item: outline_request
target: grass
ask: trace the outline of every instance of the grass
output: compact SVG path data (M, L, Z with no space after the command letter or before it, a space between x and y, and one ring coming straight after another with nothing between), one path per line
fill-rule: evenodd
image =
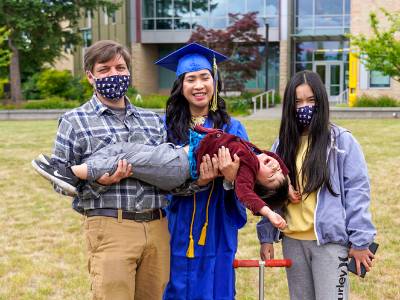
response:
M90 285L87 272L85 245L81 226L82 218L72 210L70 198L64 197L55 193L47 182L35 174L29 161L41 152L50 153L56 128L57 121L2 121L0 125L0 188L1 192L0 205L0 300L17 299L25 300L54 299L90 299ZM371 179L372 199L371 207L373 218L378 230L377 240L380 245L373 271L362 280L351 275L351 299L400 299L400 292L398 288L400 263L398 257L400 250L400 186L398 178L400 177L400 122L396 120L342 120L337 123L351 130L363 147L368 164ZM277 132L279 121L260 121L244 120L251 139L254 143L264 148L270 147ZM257 259L259 251L255 230L257 218L249 215L248 224L240 232L238 258ZM237 300L258 299L258 269L239 269L237 273ZM265 275L265 299L288 299L287 287L284 269L267 269ZM280 243L275 246L277 258L281 257Z

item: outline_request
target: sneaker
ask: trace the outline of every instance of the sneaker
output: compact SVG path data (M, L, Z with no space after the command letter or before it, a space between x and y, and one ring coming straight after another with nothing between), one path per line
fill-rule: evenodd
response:
M44 154L39 154L37 158L35 158L43 163L48 164L46 165L51 165L52 163L52 161L50 157Z
M42 176L53 183L57 185L69 194L77 195L77 191L76 187L79 181L79 179L73 173L70 168L66 167L66 165L62 164L51 164L53 163L48 164L43 162L39 159L34 159L36 160L32 160L32 165L35 170Z

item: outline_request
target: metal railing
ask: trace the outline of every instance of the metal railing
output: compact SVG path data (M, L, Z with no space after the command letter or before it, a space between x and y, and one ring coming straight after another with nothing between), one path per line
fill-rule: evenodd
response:
M270 107L270 103L273 107L275 104L275 90L271 89L269 90L264 92L260 94L256 95L252 97L253 107L253 113L256 113L257 111L257 103L259 98L259 110L263 110L264 105L263 107L264 100L265 98L265 109L267 109Z
M331 96L329 100L330 103L335 104L347 104L348 102L349 93L349 89L347 89L343 91L338 95L336 96Z

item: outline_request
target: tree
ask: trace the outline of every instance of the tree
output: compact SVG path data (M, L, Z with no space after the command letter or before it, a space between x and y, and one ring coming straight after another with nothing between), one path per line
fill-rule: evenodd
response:
M7 66L8 66L10 59L10 52L6 49L0 48L0 67ZM0 27L0 47L2 46L8 37L9 33L9 32L6 27Z
M5 0L0 0L0 26L6 26L10 31L7 46L11 53L11 60L9 68L9 74L11 86L11 100L16 103L22 101L21 82L21 62L30 62L22 64L23 68L29 67L33 70L39 68L45 63L53 63L61 54L64 47L72 47L79 44L81 41L80 33L77 29L79 20L85 11L92 11L102 7L106 9L109 14L113 13L120 5L106 0Z
M367 69L381 72L385 75L391 76L395 80L400 82L400 12L396 12L390 13L384 9L381 10L388 20L388 27L386 30L382 30L377 17L376 13L370 13L370 23L372 31L372 36L367 38L365 35L350 35L352 45L357 47L359 50L358 56L362 59L367 68Z
M257 32L258 24L256 20L257 12L251 12L241 16L238 14L228 14L232 24L224 30L216 30L212 29L206 30L203 26L198 26L191 36L189 42L198 42L204 44L213 49L231 58L222 64L220 68L224 78L224 91L244 91L246 81L255 77L256 71L261 69L263 56L262 58L258 47L265 41Z

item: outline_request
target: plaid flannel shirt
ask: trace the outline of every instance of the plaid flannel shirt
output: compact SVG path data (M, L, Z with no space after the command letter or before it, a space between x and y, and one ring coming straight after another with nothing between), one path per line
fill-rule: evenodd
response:
M66 113L60 118L52 158L73 165L84 163L91 154L109 144L124 141L134 142L149 145L156 145L166 142L166 132L160 117L153 112L136 108L126 99L126 117L123 122L106 106L101 103L94 94L91 100L81 106ZM74 198L73 208L82 214L84 210L98 208L119 208L129 211L140 211L165 207L168 203L165 194L156 188L152 186L132 178L127 178L112 186L103 186L95 182L83 182L78 188L78 196Z

